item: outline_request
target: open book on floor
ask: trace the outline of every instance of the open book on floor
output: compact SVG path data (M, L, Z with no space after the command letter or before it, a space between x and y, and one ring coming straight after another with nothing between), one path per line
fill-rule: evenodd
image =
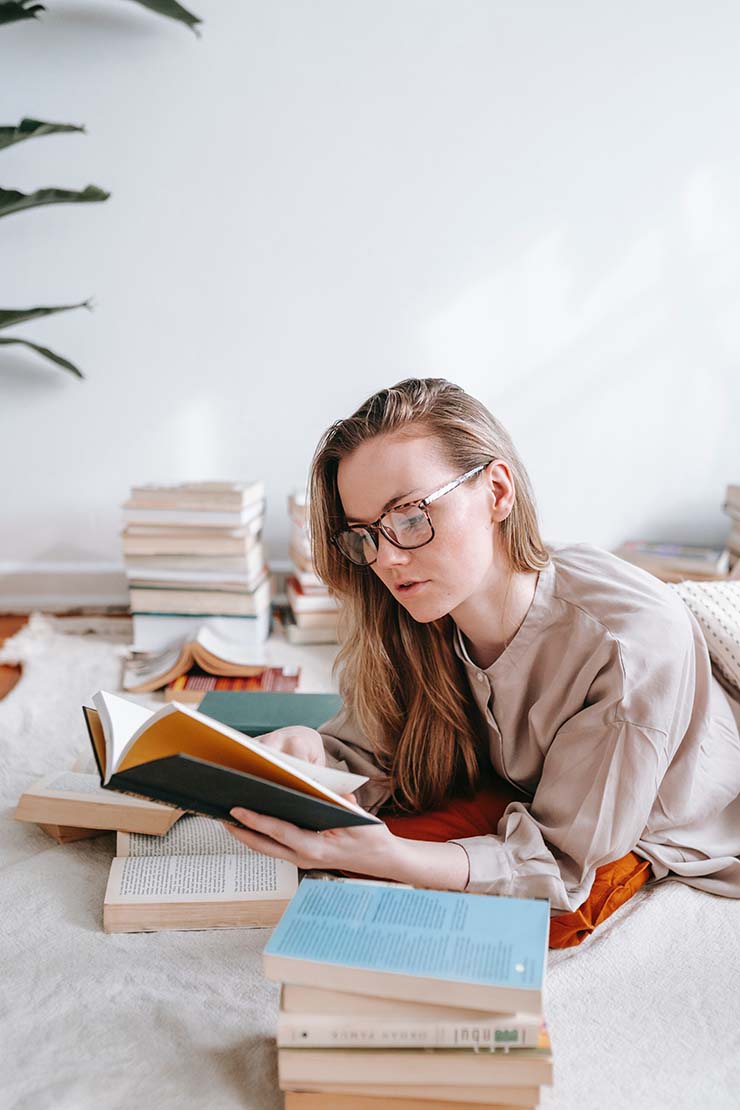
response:
M194 638L173 643L158 651L138 651L133 648L124 664L123 689L133 693L143 693L160 689L197 666L208 674L224 677L259 677L270 671L277 671L294 680L289 687L294 690L299 672L295 667L286 672L281 668L272 668L258 658L262 651L228 639L204 624L198 630Z
M15 813L16 820L38 823L48 834L61 843L85 838L102 831L122 829L135 832L160 835L168 831L180 816L180 811L169 806L141 798L126 796L102 789L97 775L70 771L62 771L45 777L28 787L20 797Z
M299 885L296 865L251 850L229 834L220 822L205 817L188 814L162 838L123 833L117 835L117 855L112 863L104 903L104 929L108 932L124 932L265 926L274 925Z
M229 811L238 805L288 821L303 828L317 830L382 822L342 795L351 794L367 780L362 776L308 763L266 747L256 740L187 706L171 703L154 711L131 700L102 690L93 695L94 709L83 709L103 788L143 797L236 824Z

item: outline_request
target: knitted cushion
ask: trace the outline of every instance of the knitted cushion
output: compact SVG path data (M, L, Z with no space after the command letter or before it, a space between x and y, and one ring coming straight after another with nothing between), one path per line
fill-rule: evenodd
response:
M668 586L676 591L698 620L704 634L711 660L718 677L735 697L740 699L740 580L721 581L686 581Z

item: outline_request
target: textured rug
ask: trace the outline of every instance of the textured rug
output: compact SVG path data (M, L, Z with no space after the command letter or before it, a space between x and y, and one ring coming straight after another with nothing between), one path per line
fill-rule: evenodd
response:
M14 821L11 813L21 791L38 776L73 765L93 769L80 708L99 687L117 690L128 636L117 623L68 632L66 622L37 616L2 648L2 660L24 663L22 679L0 704L0 897L3 907L1 936L0 1103L5 1110L102 1110L155 1104L161 1110L253 1108L275 1110L280 1106L272 1035L277 1011L277 987L260 976L260 960L267 929L108 935L102 932L102 901L114 846L113 834L60 847L34 826Z
M0 661L24 663L24 677L0 704L0 897L2 901L0 1023L0 1105L7 1110L105 1110L153 1103L160 1110L279 1110L274 1043L278 989L261 976L261 956L267 929L105 935L102 931L102 899L114 847L112 835L59 847L37 828L11 819L17 797L33 779L82 759L91 767L80 707L100 687L117 690L128 631L119 623L77 625L37 616L0 650ZM545 1010L553 1042L556 1082L540 1100L543 1110L598 1106L602 1110L737 1110L740 1087L740 904L670 882L639 893L579 947L549 954Z

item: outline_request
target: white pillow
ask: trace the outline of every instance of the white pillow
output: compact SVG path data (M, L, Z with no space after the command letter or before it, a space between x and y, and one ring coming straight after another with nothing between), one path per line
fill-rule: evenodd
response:
M727 685L736 698L740 698L740 581L685 581L669 586L675 590L694 614L699 622L706 640L710 657L715 669L718 673L717 677Z

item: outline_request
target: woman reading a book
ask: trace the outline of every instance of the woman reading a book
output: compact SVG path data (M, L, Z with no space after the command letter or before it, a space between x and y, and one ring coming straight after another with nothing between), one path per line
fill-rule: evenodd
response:
M333 762L370 777L356 799L387 823L319 834L241 809L233 812L244 827L234 834L256 850L289 859L304 868L337 869L430 887L550 899L552 913L567 914L585 905L599 876L619 866L622 892L669 877L729 897L740 897L740 712L711 673L707 649L698 623L678 596L650 574L588 544L544 546L527 473L506 431L479 401L442 379L411 379L371 396L354 415L329 427L315 452L310 481L310 517L315 569L342 602L344 633L338 660L344 712L320 730L285 728L264 737L265 743L314 762Z

